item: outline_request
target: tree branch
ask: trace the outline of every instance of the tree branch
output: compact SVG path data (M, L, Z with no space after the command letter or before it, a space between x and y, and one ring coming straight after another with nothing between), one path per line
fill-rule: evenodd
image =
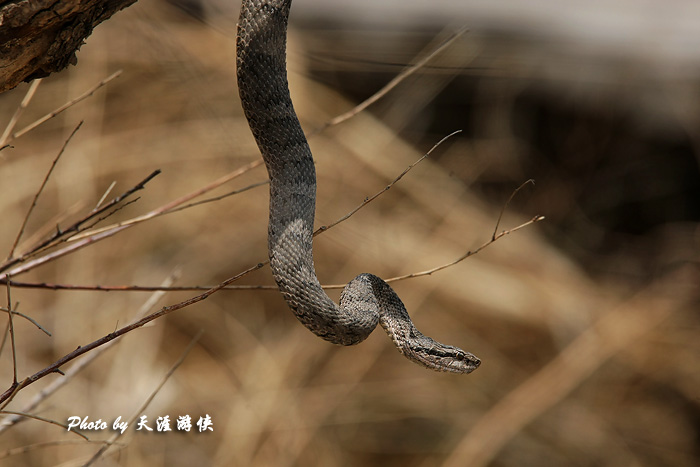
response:
M76 53L96 26L110 17L116 12L133 4L136 0L11 0L0 5L0 93L12 89L22 82L45 77L54 72L61 71L69 65L77 63Z

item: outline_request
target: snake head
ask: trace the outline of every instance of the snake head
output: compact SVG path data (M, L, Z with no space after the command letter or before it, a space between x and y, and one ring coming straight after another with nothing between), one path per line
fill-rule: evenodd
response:
M472 354L456 347L442 344L424 335L420 335L403 348L403 352L406 357L415 362L430 369L455 373L466 374L471 372L478 368L481 362L479 358Z

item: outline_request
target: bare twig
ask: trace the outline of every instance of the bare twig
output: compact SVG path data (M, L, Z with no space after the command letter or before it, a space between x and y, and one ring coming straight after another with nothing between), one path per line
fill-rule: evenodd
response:
M166 291L205 291L210 289L215 286L209 285L175 286L160 286L156 285L152 286L128 285L85 285L48 283L44 282L40 283L20 282L12 280L10 283L14 288L22 288L52 290L93 291L116 292L143 292ZM275 285L228 285L222 290L276 290L279 288ZM268 264L269 260L259 263L261 267ZM0 284L7 283L6 279L0 279Z
M425 154L415 162L410 165L397 177L390 183L381 190L370 197L364 199L362 203L352 210L347 214L329 225L323 225L316 230L313 235L315 236L334 227L348 219L358 211L390 189L399 181L414 167L426 158L438 147L446 140L455 135L461 133L462 130L457 130L444 137L438 142Z
M40 330L44 332L47 336L52 336L52 334L40 324L30 316L24 314L17 311L16 308L16 304L14 310L10 310L0 306L0 311L2 311L16 315L21 317L25 319L33 324ZM7 284L12 285L12 281L8 281Z
M98 440L91 440L64 440L52 441L36 443L29 445L8 449L3 452L0 452L0 459L27 453L34 450L52 446L75 445L79 444L84 445L85 443L100 444L104 443L104 441Z
M86 231L82 226L89 220L93 219L99 214L114 206L134 192L143 188L144 184L161 171L156 171L136 186L103 206L95 209L65 230L58 229L51 237L33 248L29 252L5 262L0 268L0 271L21 262L25 262L7 272L0 275L0 283L7 282L7 277L23 273L87 246L114 235L132 226L161 215L175 211L180 205L233 179L260 165L263 161L257 160L220 178L206 186L153 210L148 213L120 223L98 229ZM27 259L48 248L56 245L61 241L69 241L76 242L65 247L26 262ZM67 238L67 233L76 233ZM251 187L247 187L239 191L245 191ZM97 221L104 219L99 217Z
M9 331L11 343L12 358L13 364L13 386L17 385L17 367L16 352L16 348L13 319L13 315L11 295L11 286L8 282L6 285L7 307L8 311L9 327Z
M8 277L21 274L42 265L64 256L75 251L104 239L112 236L125 229L129 226L123 226L82 240L55 251L48 253L33 260L16 267L7 273L0 274L0 282L8 282L4 279Z
M141 198L139 197L128 201L121 205L116 206L110 211L103 215L93 219L91 223L80 227L77 232L85 231L93 228L98 224L112 216L119 211L136 202ZM66 237L64 241L69 241L73 236L72 234L70 237Z
M99 208L94 209L84 217L77 221L67 228L62 230L58 226L54 233L48 238L38 243L27 252L16 257L10 258L0 267L0 271L4 271L13 266L24 261L30 257L56 244L72 234L80 232L82 226L91 220L96 218L109 209L117 205L137 191L143 189L148 182L160 173L160 170L156 170L143 180L133 187L103 206ZM0 275L0 279L4 279L8 275L15 274L12 272L6 274ZM16 269L24 272L28 268L24 267ZM41 264L46 261L40 261Z
M136 410L132 416L126 423L131 426L141 413L142 414L175 371L183 363L187 356L199 339L203 333L201 329L191 341L178 359L163 377L158 385L140 407ZM86 467L91 465L98 460L111 445L121 436L121 432L117 430L93 456L84 466Z
M93 210L99 209L99 208L116 185L116 181L112 181L112 182L100 199Z
M524 223L513 228L497 233L502 217L507 207L517 193L526 185L534 182L530 179L523 183L514 191L501 209L493 234L490 240L484 243L474 250L470 250L455 260L427 270L389 278L384 281L393 282L429 275L441 270L451 267L476 254L502 237L535 223L545 220L545 216L536 216ZM178 291L185 291L208 290L212 286L184 286L172 287L125 285L110 286L96 285L79 285L40 283L32 283L12 281L12 286L26 288L36 288L54 290L122 291L153 291L157 290ZM407 174L410 170L427 157L440 145L446 140L462 130L458 130L444 137L419 159L410 165L397 177L390 183L372 196L364 199L361 203L347 214L330 224L321 226L314 232L314 236L327 231L345 221L369 203L387 191ZM223 288L227 290L278 290L276 285L231 285ZM128 225L151 217L150 213L117 225ZM324 289L343 289L345 284L322 285ZM4 277L0 274L0 283L7 281ZM269 260L260 263L261 267L267 264ZM178 209L196 205L196 202ZM155 211L162 211L162 207ZM13 272L14 276L19 272Z
M77 241L77 243L41 257L12 270L10 274L14 276L72 252L89 244L115 234L122 229L161 215L173 212L226 196L244 191L269 182L262 182L224 195L220 197L180 206L182 204L206 192L211 190L261 164L259 159L217 180L206 186L156 209L148 213L114 225L78 234L71 237L71 241ZM208 290L211 286L197 286L164 288L156 286L88 286L17 282L12 282L16 287L41 288L55 290L141 291L170 290L190 291L197 290ZM381 190L365 200L347 214L329 225L320 227L313 233L316 235L326 231L345 221L369 203L387 191L407 174L410 170L427 157L445 141L462 130L458 130L440 139L426 154L410 165L397 177ZM276 290L276 286L234 286L230 288L243 289L255 289ZM0 275L0 283L6 282L6 276ZM261 267L270 261L266 260L260 263ZM327 288L334 288L337 286L327 286Z
M119 76L123 70L119 70L103 80L102 80L84 93L76 98L66 103L19 131L11 135L6 142L8 142L20 137L61 113L76 104L90 96L100 88Z
M39 188L35 194L31 204L25 216L15 240L7 257L8 260L13 257L16 248L23 234L29 219L37 203L38 199L43 191L58 161L64 152L68 144L84 122L82 120L71 133L65 141L60 150L54 159L41 184Z
M517 188L513 191L508 199L504 204L501 210L495 226L494 231L492 236L492 240L496 239L497 232L503 215L508 206L517 193L528 184L535 185L534 179L529 179L524 182Z
M23 112L29 104L42 80L43 79L33 80L28 90L20 104L13 115L5 130L0 138L0 149L4 148L10 140L10 136Z
M71 381L73 377L85 368L107 350L115 345L120 341L112 341L94 350L71 366L65 373L63 377L53 381L38 393L23 407L22 412L31 412L44 400ZM132 324L145 316L156 304L164 295L164 291L158 291L149 297L140 308L128 324ZM0 434L19 421L21 417L15 416L10 416L3 420L0 426ZM169 287L180 273L176 271L163 281L162 287Z
M6 400L4 400L0 406L0 411L4 410L5 407L11 403L11 402L19 391L24 388L24 387L27 383L25 379L22 381L18 383L20 384L16 384L9 395ZM60 373L60 369L59 371L55 371Z
M161 215L179 210L181 205L197 197L214 189L262 164L262 160L256 160L222 177L207 185L157 208L143 215L109 226L103 227L99 229L87 231L72 237L70 241L75 241L117 228L131 226L143 222ZM246 191L249 187L238 191ZM261 184L257 184L253 186L258 186Z
M262 267L262 264L258 264L222 282L218 285L201 294L176 304L164 307L160 310L145 317L135 322L125 326L107 335L84 346L80 346L75 350L65 355L47 367L26 378L20 382L13 385L0 395L0 403L5 403L15 395L19 389L23 388L37 381L54 372L60 372L60 367L80 356L117 338L154 320L162 317L175 311L189 306L204 300L214 293L247 274Z
M324 125L310 133L309 136L312 136L323 131L329 127L339 124L351 118L365 109L383 97L405 79L427 64L432 58L447 48L466 32L467 28L461 28L438 47L414 64L405 69L378 91L367 99L352 109L328 121Z
M49 419L33 414L28 413L11 411L1 410L0 414L6 414L35 419L41 421L55 425L63 428L67 431L75 434L81 437L87 441L91 441L88 437L76 430L72 429L69 430L67 425L61 423L57 421Z
M265 180L265 181L254 183L240 189L230 191L219 196L209 198L195 202L190 203L177 208L174 208L166 212L168 213L172 213L180 211L201 205L213 202L238 194L242 193L261 186L269 184L269 180Z
M122 285L113 286L93 285L77 285L42 283L31 283L11 281L12 286L20 288L33 288L55 290L113 291L121 291L142 292L162 290L167 291L186 291L209 290L212 286L179 286L175 287ZM476 254L503 237L535 223L545 220L545 216L536 216L526 222L510 229L502 231L494 237L473 250L470 250L455 260L427 270L394 277L386 279L385 282L395 282L412 278L426 276L455 265ZM278 290L277 285L228 285L222 289L229 290ZM346 284L328 284L321 286L325 289L343 289ZM269 261L258 263L260 267L266 265Z
M3 337L1 342L0 343L0 355L2 355L9 333L10 324L9 319L6 325L6 327L3 333Z
M17 247L26 253L31 253L31 246L37 245L46 238L52 235L56 232L56 226L67 223L69 219L74 219L83 212L88 204L85 199L80 199L66 208L66 209L56 213L52 216L44 221L43 224L30 234L26 234L25 240Z
M507 235L537 222L544 220L545 216L536 216L528 221L513 228L503 231L502 232L480 246L473 250L470 250L455 260L445 264L423 271L386 279L385 282L394 282L417 277L429 275L457 264L462 261L478 253L482 250L489 246L499 239ZM329 286L329 288L342 288L342 286Z

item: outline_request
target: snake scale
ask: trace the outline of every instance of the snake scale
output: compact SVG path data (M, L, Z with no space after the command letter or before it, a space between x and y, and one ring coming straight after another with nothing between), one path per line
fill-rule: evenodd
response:
M409 359L430 369L459 373L468 373L479 367L480 359L456 347L442 344L420 333L413 324L401 300L386 282L373 274L361 274L344 287L339 306L329 298L322 288L315 272L312 253L312 245L316 192L316 179L314 163L306 138L293 107L288 88L286 66L286 32L291 0L243 0L237 34L237 79L242 106L267 168L270 179L270 205L268 235L268 245L271 269L279 290L299 321L314 333L327 341L342 345L352 345L362 342L380 323L399 351Z

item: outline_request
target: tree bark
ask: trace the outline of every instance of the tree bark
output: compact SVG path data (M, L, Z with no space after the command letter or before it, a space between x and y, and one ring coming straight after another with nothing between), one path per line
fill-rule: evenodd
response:
M76 52L82 45L96 25L109 18L116 12L133 4L137 0L14 0L6 1L0 0L0 93L13 88L23 81L29 81L47 76L77 62Z

